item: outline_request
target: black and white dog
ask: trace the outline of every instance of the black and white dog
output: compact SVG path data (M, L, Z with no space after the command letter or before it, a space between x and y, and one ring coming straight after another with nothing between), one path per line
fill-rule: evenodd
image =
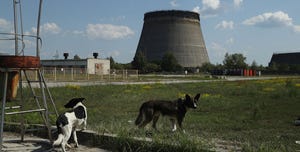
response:
M58 131L58 136L57 140L53 142L53 146L56 146L61 145L62 150L65 152L65 146L72 147L67 143L72 133L76 146L77 147L78 147L78 143L77 139L76 130L79 126L83 124L83 130L86 129L87 121L87 113L86 108L82 103L85 98L73 98L63 107L68 108L72 108L72 110L59 115L56 122L57 127Z
M152 121L153 121L152 127L157 130L156 125L160 115L166 116L170 117L170 120L172 124L172 131L174 131L177 129L176 126L176 121L182 131L184 132L182 125L183 120L187 111L187 108L191 108L195 109L197 107L196 103L199 99L200 98L200 94L198 94L192 99L189 95L185 94L185 100L180 98L174 101L157 100L153 100L145 102L141 105L139 114L135 121L135 124L140 128L142 128Z

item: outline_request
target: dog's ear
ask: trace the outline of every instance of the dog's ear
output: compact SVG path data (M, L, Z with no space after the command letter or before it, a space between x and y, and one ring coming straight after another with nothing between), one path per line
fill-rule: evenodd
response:
M199 93L194 97L194 101L197 102L198 101L200 97L200 93Z
M191 100L191 97L187 94L186 93L185 98L186 101Z
M74 98L72 99L68 102L68 103L63 106L66 108L73 108L78 102L82 102L82 101L86 99L84 98Z

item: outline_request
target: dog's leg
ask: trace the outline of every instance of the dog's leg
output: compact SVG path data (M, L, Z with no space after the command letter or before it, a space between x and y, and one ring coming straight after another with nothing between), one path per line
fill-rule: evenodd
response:
M144 128L147 124L151 122L152 119L147 119L143 120L143 121L139 126L139 128Z
M173 132L177 130L176 126L175 119L170 119L172 126L172 130Z
M146 109L143 114L144 115L144 119L140 125L139 124L139 128L144 128L147 124L151 122L153 118L153 111L152 110Z
M65 129L64 136L64 137L61 145L64 152L67 151L65 149L66 145L68 148L72 148L71 147L68 143L68 141L70 137L72 132L71 133L72 129L72 128L73 127L69 126Z
M73 134L73 138L75 142L75 147L78 147L78 143L77 138L76 129L74 129Z
M84 130L88 129L87 128L87 119L85 117L83 129Z
M64 143L64 140L61 144L62 151L65 152L66 152L65 146L67 145Z
M183 118L179 117L178 119L177 117L177 121L180 128L183 133L185 133L185 129L184 131L182 124L183 120Z
M153 122L152 127L156 130L157 130L156 125L157 122L159 118L159 114L156 114L153 118Z

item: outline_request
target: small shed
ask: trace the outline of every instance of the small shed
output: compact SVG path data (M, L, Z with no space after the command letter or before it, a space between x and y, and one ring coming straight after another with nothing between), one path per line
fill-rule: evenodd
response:
M45 60L41 60L41 66L47 68L55 67L56 68L73 68L84 69L86 70L88 74L97 74L102 75L109 74L110 70L110 60L108 59L89 58L88 58L86 59L63 59Z

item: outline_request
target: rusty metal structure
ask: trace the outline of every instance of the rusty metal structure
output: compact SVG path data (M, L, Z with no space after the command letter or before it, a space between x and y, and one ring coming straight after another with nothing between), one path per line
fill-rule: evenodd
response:
M167 53L172 53L182 67L193 67L191 68L200 67L204 63L210 62L209 61L204 39L202 33L199 14L194 12L177 10L165 10L161 11L148 12L144 14L144 22L143 27L140 38L137 48L136 53L141 52L146 57L148 61L157 61L161 60L163 56Z
M0 33L0 40L9 41L14 41L15 46L15 51L14 55L0 55L0 95L2 104L1 109L0 136L0 151L2 150L3 136L3 132L5 117L7 115L19 115L20 121L21 141L24 141L25 127L25 114L34 113L39 113L42 118L50 140L52 140L51 130L51 126L49 118L49 110L50 104L55 113L57 117L58 114L50 92L48 88L42 73L40 69L41 66L40 61L40 46L41 40L40 35L40 20L41 16L42 4L43 0L39 0L38 16L37 23L37 31L36 35L27 35L23 33L23 29L21 5L22 0L13 0L14 16L14 31L11 33ZM25 41L26 36L32 38L36 40L36 56L30 56L26 55L25 51ZM30 89L31 99L25 99L23 89L23 81L27 82L27 86ZM25 109L27 102L33 102L37 107L29 107L32 109ZM20 105L12 106L6 106L7 101L18 103ZM36 79L31 79L28 75L28 73L33 73L36 75ZM19 97L17 100L17 92L19 92ZM37 86L35 89L33 85ZM18 29L22 29L19 32Z

